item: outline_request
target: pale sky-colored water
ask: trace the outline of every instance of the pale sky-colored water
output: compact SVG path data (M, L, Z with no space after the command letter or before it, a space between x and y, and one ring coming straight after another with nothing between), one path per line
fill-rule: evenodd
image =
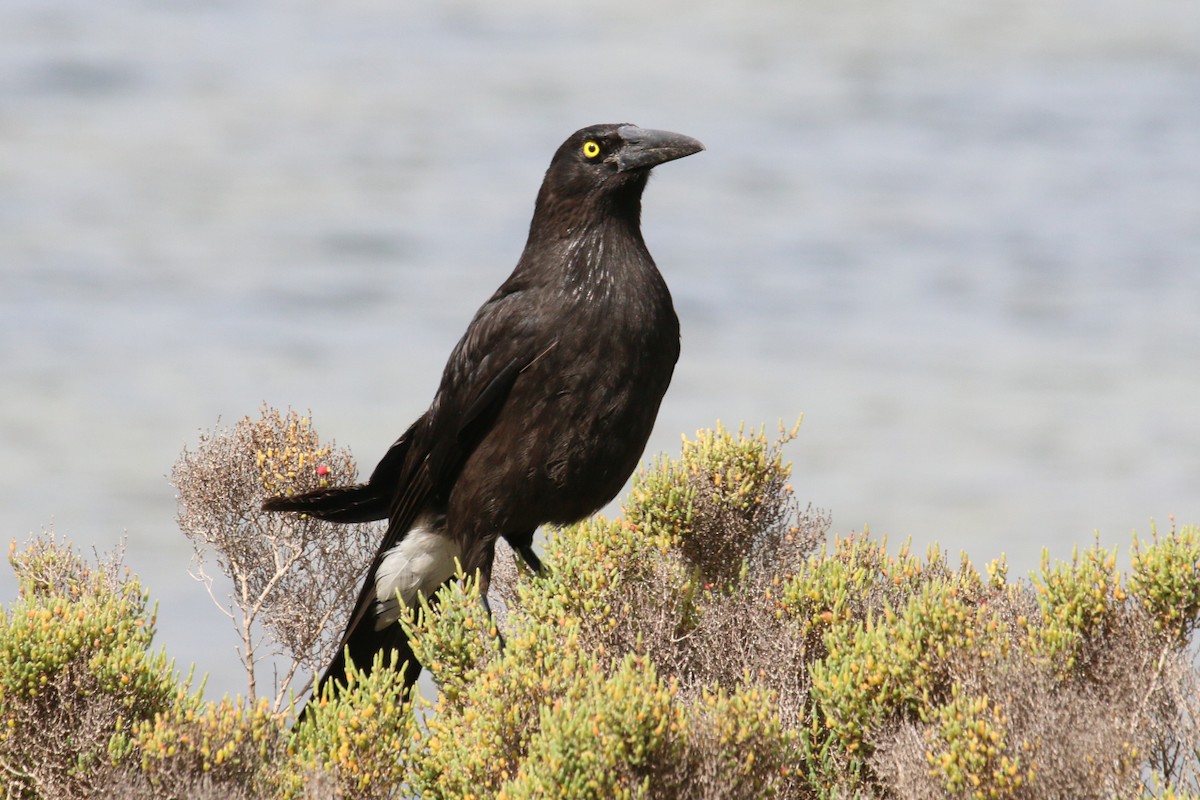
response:
M644 233L677 300L685 349L649 450L676 452L680 433L721 421L775 424L806 414L801 436L789 449L798 496L832 512L835 532L862 530L968 552L980 564L1005 551L1017 574L1035 566L1043 545L1060 558L1099 533L1111 547L1155 519L1200 522L1200 16L1193 2L755 2L711 9L688 3L577 5L524 0L505 4L68 2L11 0L0 7L0 458L0 533L19 539L50 524L86 548L128 539L128 558L160 602L160 640L178 660L211 672L210 693L240 689L232 632L187 572L190 548L174 526L174 497L164 475L199 430L255 412L262 401L313 410L319 431L352 449L366 468L428 403L445 357L473 312L516 263L541 174L559 141L584 124L622 120L696 135L708 152L659 169L646 195ZM13 597L12 576L3 574L0 599Z

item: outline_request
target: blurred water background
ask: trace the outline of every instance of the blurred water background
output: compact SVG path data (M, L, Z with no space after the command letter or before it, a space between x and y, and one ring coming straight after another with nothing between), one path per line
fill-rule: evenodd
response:
M429 402L445 358L473 312L515 264L547 159L566 134L590 122L628 121L698 136L709 151L660 169L646 196L644 233L676 297L685 349L648 453L677 451L680 434L721 421L773 427L805 413L802 435L788 449L798 496L832 512L834 528L968 551L978 565L1006 552L1015 575L1094 539L1126 547L1131 530L1200 520L1200 15L1195 0L978 0L974 3L802 0L733 3L375 2L4 0L0 15L0 535L21 540L44 527L105 550L127 536L128 559L159 601L160 640L174 657L210 673L209 694L242 689L232 630L187 573L191 548L175 528L170 466L201 430L257 412L261 402L312 410L319 432L352 449L365 469ZM14 597L12 575L2 570L0 600Z

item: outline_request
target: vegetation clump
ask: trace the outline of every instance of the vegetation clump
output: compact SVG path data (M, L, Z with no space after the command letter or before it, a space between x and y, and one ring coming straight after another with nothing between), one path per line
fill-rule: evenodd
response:
M19 550L14 543L8 558L18 580L19 597L0 611L0 785L6 798L65 798L87 796L105 782L110 739L128 734L136 721L168 709L180 680L163 653L151 651L155 622L145 589L121 568L120 553L93 563L53 536L43 536Z
M237 629L239 654L247 673L247 696L254 701L262 691L258 678L261 671L275 670L272 710L281 711L294 687L296 675L311 675L332 657L359 582L382 534L377 525L339 525L301 515L262 513L261 504L269 497L355 482L357 471L349 451L321 442L308 416L263 407L260 419L244 418L231 428L204 433L195 451L184 450L170 477L178 492L178 525L195 549L196 578L205 584L214 601ZM210 565L213 561L232 585L227 597L217 597ZM277 671L271 657L283 660L284 668Z
M1095 544L1062 563L1044 562L1028 579L1010 579L1003 559L978 570L965 556L952 561L935 548L921 556L865 535L828 537L829 517L797 503L780 447L796 432L731 431L719 426L684 441L682 454L640 471L618 519L597 517L547 533L544 578L497 568L493 584L507 609L494 619L483 610L473 576L460 576L401 620L439 689L436 699L405 695L397 674L380 662L367 674L353 670L347 691L311 699L302 724L280 696L208 701L152 647L154 621L145 589L112 558L93 563L59 540L42 536L11 554L21 593L0 615L0 791L11 797L384 798L1014 798L1175 798L1200 793L1200 704L1193 637L1200 620L1200 528L1180 527L1134 540L1128 572L1117 568L1117 551ZM351 480L353 463L317 441L307 419L265 410L263 418L208 437L175 468L185 532L233 578L232 610L244 656L266 635L298 675L309 675L323 646L306 631L333 625L345 585L354 586L361 564L327 555L347 530L258 514L265 494L303 490L317 480ZM299 576L320 567L330 574L303 621L282 600Z

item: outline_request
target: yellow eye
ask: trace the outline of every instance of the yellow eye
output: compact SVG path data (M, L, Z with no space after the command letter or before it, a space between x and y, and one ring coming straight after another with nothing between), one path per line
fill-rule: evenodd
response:
M589 139L584 144L582 148L584 156L590 159L596 158L600 153L601 149L598 143Z

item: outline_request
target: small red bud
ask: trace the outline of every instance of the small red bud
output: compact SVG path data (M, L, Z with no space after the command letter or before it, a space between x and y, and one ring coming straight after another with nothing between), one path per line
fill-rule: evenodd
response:
M316 469L318 476L324 477L328 475L330 470L325 464L319 464Z

